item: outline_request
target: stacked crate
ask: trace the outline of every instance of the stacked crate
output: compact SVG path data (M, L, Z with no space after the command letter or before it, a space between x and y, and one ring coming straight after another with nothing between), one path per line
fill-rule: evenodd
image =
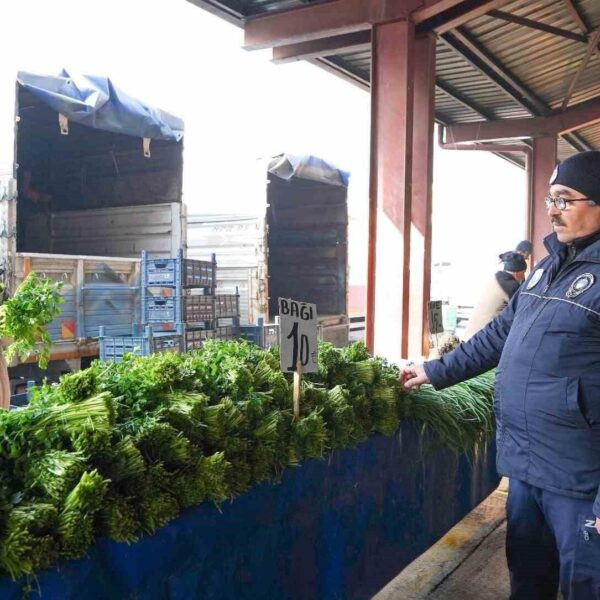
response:
M191 329L186 326L185 335L185 345L187 351L199 348L205 340L209 339L226 340L234 339L240 337L240 320L239 295L236 288L236 294L216 294L214 297L214 311L212 321L212 327L209 329Z
M181 330L183 334L183 347L187 351L199 348L207 338L223 340L238 338L240 334L239 294L216 294L216 259L214 253L211 261L185 259L181 250L176 258L168 259L148 259L146 253L142 253L142 318L145 325L151 324L155 331L172 331Z
M177 257L166 259L149 259L146 252L142 252L141 284L142 324L151 325L155 331L181 331L183 336L183 350L187 349L186 339L189 333L191 338L207 339L207 332L214 329L215 312L216 261L214 253L211 261L204 261L188 259L183 256L183 250L179 250Z
M239 296L236 288L236 294L216 294L216 259L213 253L211 261L185 259L181 249L176 258L160 259L150 259L146 252L142 252L141 271L141 325L133 325L132 335L120 336L107 336L102 326L99 337L100 357L104 360L119 362L125 354L146 355L163 351L182 352L200 348L207 339L229 340L240 337L240 317Z

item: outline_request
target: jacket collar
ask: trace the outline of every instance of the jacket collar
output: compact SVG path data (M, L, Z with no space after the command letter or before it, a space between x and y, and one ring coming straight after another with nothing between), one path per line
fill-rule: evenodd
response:
M575 260L583 260L600 261L600 229L599 231L583 238L576 239L573 243L578 250ZM550 255L555 256L559 255L569 245L558 241L556 232L544 238L544 244Z

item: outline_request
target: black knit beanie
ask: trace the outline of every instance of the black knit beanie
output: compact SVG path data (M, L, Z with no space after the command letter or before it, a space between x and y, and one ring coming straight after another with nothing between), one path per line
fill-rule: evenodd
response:
M600 205L600 151L589 151L580 153L574 155L565 160L556 167L550 179L550 185L558 184L566 186L575 190L596 203Z
M503 253L499 257L504 265L504 271L517 272L525 271L527 268L527 264L523 256L516 252L511 251Z
M516 248L515 251L519 253L527 253L529 256L532 252L533 248L533 244L528 240L524 240L520 242L519 243Z

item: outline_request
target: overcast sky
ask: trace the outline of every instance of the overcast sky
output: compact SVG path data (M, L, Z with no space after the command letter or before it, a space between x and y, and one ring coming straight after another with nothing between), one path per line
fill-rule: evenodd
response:
M12 134L15 72L21 70L55 74L64 67L69 71L110 76L124 91L182 117L186 122L184 184L184 198L190 213L257 212L262 202L252 183L259 158L285 152L314 154L330 160L352 173L350 196L351 236L351 282L363 283L366 270L366 221L368 198L369 134L369 94L307 63L273 66L268 51L250 53L242 50L242 31L183 0L104 0L99 4L76 0L0 0L2 55L0 62L0 139L9 141L0 147L0 172L9 170L12 159ZM472 294L483 274L495 271L499 253L514 246L523 236L525 179L522 170L484 153L436 151L434 190L434 258L448 260L457 265L453 284L458 292Z

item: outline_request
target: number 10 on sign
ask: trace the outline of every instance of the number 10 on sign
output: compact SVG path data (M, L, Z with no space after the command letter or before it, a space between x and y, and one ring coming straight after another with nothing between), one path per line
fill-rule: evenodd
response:
M302 373L312 373L318 371L317 352L317 318L316 305L283 298L279 298L281 371L286 372L296 372L299 366Z

